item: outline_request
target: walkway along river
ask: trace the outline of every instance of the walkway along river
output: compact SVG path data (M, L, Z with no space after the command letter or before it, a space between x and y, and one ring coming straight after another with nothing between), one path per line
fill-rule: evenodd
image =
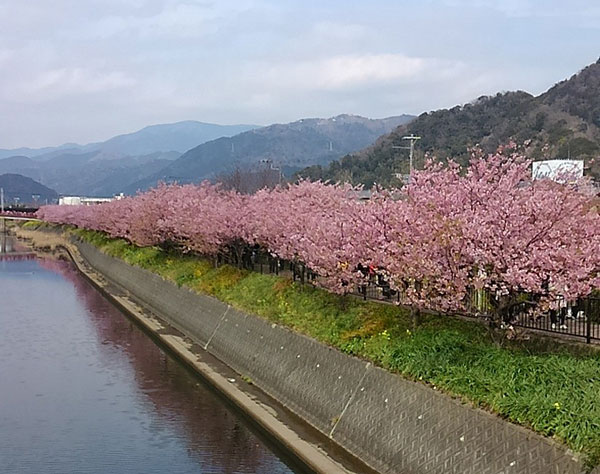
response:
M177 361L171 358L142 331L107 301L68 262L40 259L0 259L0 472L13 473L166 473L287 473L292 471L268 449L263 441L209 389Z

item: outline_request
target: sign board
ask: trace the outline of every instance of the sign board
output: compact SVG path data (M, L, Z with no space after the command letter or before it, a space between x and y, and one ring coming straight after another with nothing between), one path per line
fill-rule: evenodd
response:
M544 161L535 161L532 165L532 179L549 179L560 182L568 182L575 181L583 177L584 169L584 160L546 160Z

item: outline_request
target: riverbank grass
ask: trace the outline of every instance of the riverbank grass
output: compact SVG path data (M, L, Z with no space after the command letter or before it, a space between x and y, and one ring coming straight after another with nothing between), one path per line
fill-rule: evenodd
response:
M409 312L402 308L331 294L308 285L301 285L276 276L249 272L229 266L213 267L210 262L191 256L165 252L155 247L140 248L118 239L111 239L100 233L82 230L71 230L78 236L95 245L108 254L156 273L171 281L214 296L237 308L289 327L348 353L369 360L382 367L411 379L420 381L474 405L490 410L509 420L561 441L583 456L589 469L600 464L600 353L586 347L570 347L550 341L537 340L509 342L501 346L496 343L484 325L445 316L424 315L419 326L415 328Z

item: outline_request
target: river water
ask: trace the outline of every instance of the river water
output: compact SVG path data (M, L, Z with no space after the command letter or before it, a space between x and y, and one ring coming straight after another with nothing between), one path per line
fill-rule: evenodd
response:
M287 473L292 472L243 421L195 376L161 349L143 332L107 301L81 277L70 263L43 259L5 259L0 256L0 473L86 473Z

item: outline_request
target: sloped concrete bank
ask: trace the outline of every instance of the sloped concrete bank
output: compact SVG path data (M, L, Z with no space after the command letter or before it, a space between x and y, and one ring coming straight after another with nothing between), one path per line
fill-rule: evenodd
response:
M568 450L553 441L480 410L465 405L422 384L414 383L260 318L240 312L216 299L181 288L147 271L106 255L90 244L75 241L78 252L89 265L112 282L131 293L134 298L241 375L250 378L254 384L377 471L384 473L438 473L509 474L584 473L583 465ZM343 472L342 468L333 465L313 468L321 472Z

